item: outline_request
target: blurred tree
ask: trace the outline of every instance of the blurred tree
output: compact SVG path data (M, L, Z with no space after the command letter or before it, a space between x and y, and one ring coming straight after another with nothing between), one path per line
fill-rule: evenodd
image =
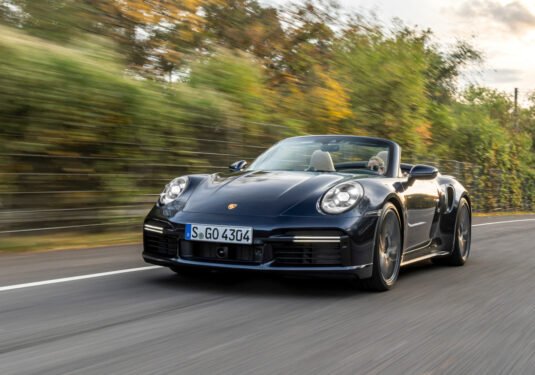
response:
M511 99L504 94L491 89L471 86L464 92L462 100L454 104L456 121L459 125L456 130L456 141L449 143L451 156L461 160L482 166L480 178L486 197L483 208L490 211L499 207L519 207L522 202L524 177L529 168L532 157L531 142L526 133L520 133L513 129L512 111L513 105Z
M25 190L37 183L62 190L101 188L116 191L111 199L116 203L132 202L137 198L118 190L158 190L163 180L175 174L201 170L210 164L219 169L240 155L251 157L270 143L285 136L306 133L342 133L383 136L401 143L405 159L454 159L481 165L471 176L478 207L490 210L499 207L534 207L535 94L519 113L516 128L511 97L498 91L474 86L460 92L458 80L464 68L481 60L479 52L463 41L447 49L433 42L432 31L405 27L397 20L389 30L375 20L342 12L334 1L309 0L279 9L261 4L256 0L171 0L153 1L131 0L0 0L0 21L10 27L0 27L0 52L3 58L0 68L0 119L2 123L0 147L5 154L46 154L47 163L20 156L0 158L3 170L29 175L8 175L0 189ZM37 200L43 206L58 204L68 207L75 199ZM106 199L83 195L81 202L89 204L109 203ZM14 207L24 207L26 200L7 200ZM133 179L132 175L153 176L152 182ZM75 173L69 178L45 173ZM488 191L494 193L489 200L482 192Z
M442 104L448 104L455 100L458 86L458 79L461 74L463 68L469 65L481 63L482 59L481 53L465 41L460 41L455 44L452 49L445 51L441 50L437 45L431 43L432 31L428 30L423 33L424 40L427 46L425 50L428 62L428 68L426 71L427 87L426 85L427 93L432 101Z
M100 12L101 18L105 20L104 24L113 26L113 36L123 44L130 46L132 68L144 75L148 75L154 78L163 78L170 81L180 78L181 70L191 54L203 46L206 18L204 14L204 8L212 4L217 4L224 0L168 0L149 2L142 0L108 0L104 1L91 1Z
M247 118L254 120L262 120L267 98L264 81L263 72L251 57L242 52L236 52L220 49L213 56L192 66L192 70L190 78L190 84L194 87L203 87L217 91L225 95L234 104L236 108L241 108L240 113L240 117Z
M252 54L259 58L263 59L263 63L268 67L275 63L281 56L285 41L285 34L280 23L279 13L275 8L262 6L255 0L224 0L209 4L205 7L207 36L213 44L232 49L238 49Z
M74 37L80 36L92 31L92 26L95 20L92 16L93 10L89 1L64 0L5 0L0 2L0 19L3 23L25 29L29 33L44 38L53 40L59 42L64 42L69 40Z
M314 86L306 93L307 99L305 102L308 106L312 125L310 130L315 133L319 132L336 133L340 130L339 123L343 120L351 118L353 114L350 104L350 98L345 87L330 74L323 72L320 67L315 67L314 76L316 77Z
M314 86L316 77L314 73L318 66L324 71L329 71L329 67L333 60L333 47L336 39L336 35L332 27L339 8L334 2L314 1L308 0L301 4L294 4L280 17L285 28L286 36L282 56L273 64L278 74L278 83L289 82L306 87Z
M528 102L528 108L520 112L520 119L521 129L529 134L531 138L532 149L530 164L535 170L535 92L529 93Z
M222 102L227 103L232 112L232 119L224 128L213 127L211 131L220 139L226 140L229 144L236 143L260 144L269 139L269 133L270 129L260 123L269 121L269 108L273 109L268 90L265 85L265 78L262 70L251 55L235 50L219 49L206 59L193 64L189 82L192 87L202 92L215 92ZM225 148L229 149L228 145L222 144L219 151L223 153ZM201 134L206 134L206 129L200 129ZM239 147L233 152L244 152Z
M0 17L4 23L18 26L39 37L62 42L66 42L89 33L110 37L118 44L120 51L126 58L130 70L143 76L158 79L175 80L180 78L180 70L192 54L202 47L205 39L205 24L204 7L224 0L166 0L160 1L122 0L6 0L1 2Z
M406 29L400 30L391 36L384 35L378 28L367 34L358 25L354 25L337 44L337 54L336 58L340 74L351 99L351 107L359 129L363 129L368 134L394 139L402 145L406 156L422 153L424 148L424 139L428 137L428 125L426 117L426 111L429 105L426 93L426 84L425 73L428 67L425 49L426 35Z

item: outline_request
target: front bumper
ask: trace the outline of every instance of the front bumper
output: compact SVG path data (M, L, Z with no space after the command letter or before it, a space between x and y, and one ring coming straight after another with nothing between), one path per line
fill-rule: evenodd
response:
M148 263L172 268L176 267L191 268L199 268L211 270L232 271L259 272L271 272L275 274L298 274L315 276L326 275L337 275L356 276L362 279L371 277L371 268L372 264L349 266L319 267L305 267L273 266L273 261L256 265L231 264L202 261L194 261L178 258L162 258L149 254L143 253L143 259Z
M145 221L144 232L144 248L143 257L146 262L173 268L199 268L228 271L250 271L308 275L345 275L366 278L372 275L373 241L377 217L363 217L344 222L336 222L332 217L314 221L296 217L295 222L286 218L284 223L277 222L271 223L268 218L252 218L246 223L254 228L254 240L252 245L233 245L184 240L185 222L200 222L198 217L182 218L179 223L157 215L149 215ZM217 224L244 225L244 217L235 222L229 217L212 216L201 221ZM225 247L224 258L217 256L219 247Z

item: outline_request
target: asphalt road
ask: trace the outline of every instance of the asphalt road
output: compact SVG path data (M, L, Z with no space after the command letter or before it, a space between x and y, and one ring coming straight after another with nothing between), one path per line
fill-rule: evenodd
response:
M147 266L140 259L140 246L135 246L22 255L0 255L0 374L229 374L535 374L535 216L474 219L473 252L467 266L458 268L440 267L427 263L404 269L395 290L380 294L355 291L344 282L323 280L274 280L262 278L214 279L193 282L182 279L166 269L159 268L7 290L5 286ZM527 219L532 220L491 225L485 223Z

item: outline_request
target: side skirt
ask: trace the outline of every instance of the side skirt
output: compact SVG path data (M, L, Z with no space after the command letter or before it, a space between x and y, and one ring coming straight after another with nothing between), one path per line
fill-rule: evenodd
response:
M440 251L438 252L430 253L419 257L407 260L402 261L401 266L405 266L411 264L436 257L445 256L449 255L449 252L445 251Z

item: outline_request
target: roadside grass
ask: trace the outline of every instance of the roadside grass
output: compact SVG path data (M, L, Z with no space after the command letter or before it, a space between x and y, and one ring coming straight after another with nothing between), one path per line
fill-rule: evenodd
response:
M474 218L475 217L479 217L510 216L531 215L535 215L535 212L521 211L509 211L511 212L505 211L496 211L494 212L489 212L483 213L477 212L473 213Z
M124 232L115 232L95 234L80 233L57 234L14 236L0 238L0 254L7 253L42 252L64 250L70 250L129 244L140 244L142 240L142 235L141 231L126 231Z

